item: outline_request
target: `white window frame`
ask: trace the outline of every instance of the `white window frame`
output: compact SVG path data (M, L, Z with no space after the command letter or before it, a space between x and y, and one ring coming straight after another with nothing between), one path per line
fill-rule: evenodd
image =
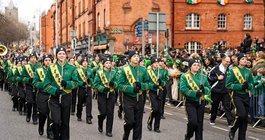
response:
M187 15L186 16L186 26L185 24L186 28L187 29L200 29L200 15L195 13L191 13Z
M247 14L245 15L244 16L244 30L252 30L252 20L253 22L251 14Z
M188 42L184 44L184 48L189 52L189 54L195 53L199 53L202 49L202 47L201 43L197 42Z
M222 13L223 14L219 14L218 17L218 30L225 30L226 28L226 15Z

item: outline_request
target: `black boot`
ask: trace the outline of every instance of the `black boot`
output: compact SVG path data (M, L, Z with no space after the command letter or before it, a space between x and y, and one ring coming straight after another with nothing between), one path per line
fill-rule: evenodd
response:
M123 140L128 140L130 133L130 132L132 128L132 126L130 125L124 125L124 129Z
M106 116L98 115L98 130L101 134L103 131L103 121L105 117Z
M86 121L87 124L92 124L91 118L88 118L87 116Z
M54 139L55 140L60 140L60 138L59 133L60 133L59 129L59 127L60 129L59 124L52 123L54 124L52 124L52 128Z

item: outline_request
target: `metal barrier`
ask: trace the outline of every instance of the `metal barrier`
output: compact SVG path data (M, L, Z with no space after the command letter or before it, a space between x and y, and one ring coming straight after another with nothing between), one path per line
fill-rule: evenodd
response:
M253 128L257 126L261 121L265 119L265 111L264 107L265 109L264 103L265 99L264 101L265 95L264 96L264 91L263 89L263 93L259 93L258 89L257 91L256 89L256 94L252 95L250 98L250 108L249 112L252 119L256 119L256 121L254 125L252 126Z

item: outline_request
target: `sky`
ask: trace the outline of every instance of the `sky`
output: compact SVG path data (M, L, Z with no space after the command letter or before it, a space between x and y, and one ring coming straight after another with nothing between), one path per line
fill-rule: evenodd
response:
M36 22L36 25L39 25L39 17L41 14L43 12L48 10L52 4L53 2L54 4L55 0L12 0L16 8L17 6L18 10L19 16L19 21L24 23L28 23L29 20L32 23L34 21ZM8 6L10 0L0 0L0 5L1 13L4 13L4 7ZM34 18L33 18L35 15L35 21ZM38 31L38 26L37 29Z

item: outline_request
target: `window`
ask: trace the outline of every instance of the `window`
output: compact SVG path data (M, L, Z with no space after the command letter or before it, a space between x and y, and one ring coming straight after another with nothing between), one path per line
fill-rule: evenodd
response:
M100 16L99 12L97 16L98 22L98 28L100 28Z
M106 18L105 20L106 12L106 10L104 8L104 20L103 18L104 22L103 20L104 24L104 27L106 27L106 21L105 23Z
M81 35L81 24L79 24L78 29L78 36L80 39Z
M186 50L189 50L187 51L191 54L192 53L200 53L201 49L201 43L197 42L187 42L187 44L186 42L184 46Z
M83 36L85 36L85 22L83 22Z
M200 16L199 15L195 13L190 13L192 14L188 14L186 17L186 29L199 29L200 27Z
M218 27L219 31L221 29L226 29L226 15L224 14L219 14L218 17Z
M81 2L79 2L78 5L78 13L79 11L78 15L82 14L81 13Z
M250 14L246 14L244 17L244 30L251 30L252 28L252 16Z
M85 0L83 0L82 3L83 4L82 6L82 10L84 13L85 9Z

